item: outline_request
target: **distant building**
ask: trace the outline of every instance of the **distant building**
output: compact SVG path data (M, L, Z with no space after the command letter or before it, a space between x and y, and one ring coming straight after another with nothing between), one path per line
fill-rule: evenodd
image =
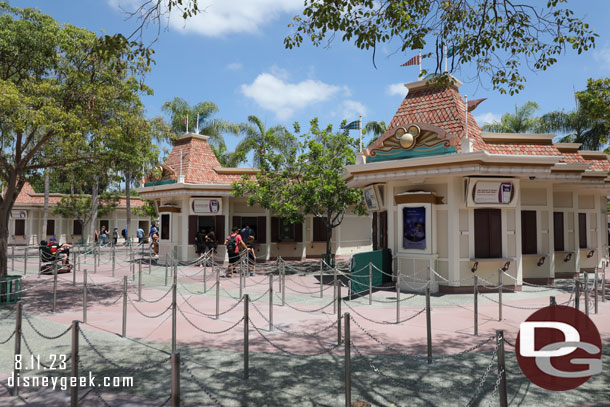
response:
M47 222L47 236L41 236L42 232L44 204L44 194L35 192L30 184L26 183L17 198L10 215L9 226L9 244L28 245L37 245L42 240L46 240L54 235L61 242L69 242L76 243L83 238L83 232L80 222L72 218L64 218L52 213L52 209L61 199L65 194L49 193L49 214ZM125 198L120 198L119 205L115 210L97 220L96 229L100 231L103 224L106 229L112 231L114 227L118 227L120 242L124 241L120 235L121 230L126 227L126 203ZM131 225L128 229L129 235L133 238L139 225L146 231L150 226L150 218L142 216L138 216L132 213ZM138 197L132 197L130 203L131 209L143 206L144 202ZM85 230L85 236L89 232Z
M389 247L396 257L395 270L412 279L401 279L403 289L422 285L430 274L434 289L447 292L472 291L473 275L480 276L482 285L496 285L502 268L516 280L502 274L503 284L520 287L523 281L548 284L558 277L570 277L578 272L599 266L608 255L608 232L607 196L610 191L608 156L604 152L580 150L580 144L553 143L554 134L506 134L482 132L471 113L481 100L467 104L458 91L461 84L456 78L455 85L445 89L436 87L427 79L407 84L408 93L383 136L373 145L358 156L358 164L347 167L346 174L350 186L363 189L373 213L373 248Z

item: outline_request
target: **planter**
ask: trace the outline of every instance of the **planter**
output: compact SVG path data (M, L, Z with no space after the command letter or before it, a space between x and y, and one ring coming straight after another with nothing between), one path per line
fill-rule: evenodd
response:
M12 275L5 277L0 277L0 306L4 304L11 304L15 303L20 299L21 295L21 282L22 276Z

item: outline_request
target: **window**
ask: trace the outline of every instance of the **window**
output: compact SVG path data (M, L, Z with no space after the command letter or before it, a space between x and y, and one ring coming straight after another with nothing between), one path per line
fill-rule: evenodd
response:
M170 240L170 218L171 220L170 214L162 214L161 217L161 227L160 234L161 232L160 239L163 240Z
M55 234L55 221L52 219L48 219L47 222L47 236L54 236Z
M475 258L502 258L502 252L501 209L474 209L475 243Z
M25 219L15 219L14 231L14 235L17 236L25 236Z
M281 218L277 217L271 217L271 242L302 242L303 228L303 224L301 223L292 224Z
M565 251L564 240L564 216L563 212L553 212L554 232L554 247L555 251Z
M80 221L78 220L73 220L73 235L82 235L82 225Z
M284 218L280 218L279 225L279 234L278 236L280 241L294 241L295 239L295 225L287 222Z
M579 238L579 248L586 248L588 247L587 242L587 230L586 213L579 213L578 216Z
M313 242L326 242L327 236L326 217L313 217Z
M522 249L523 254L537 254L537 244L536 211L525 210L521 212L521 227Z

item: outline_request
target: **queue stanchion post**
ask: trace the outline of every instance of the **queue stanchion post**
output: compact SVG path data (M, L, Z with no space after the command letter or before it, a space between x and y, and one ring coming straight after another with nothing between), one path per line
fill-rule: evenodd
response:
M216 305L216 318L218 321L219 317L219 312L220 292L220 273L221 269L219 268L216 273Z
M500 402L500 407L507 407L508 405L507 391L506 370L505 360L504 341L504 330L496 330L497 359L498 375L500 376L498 386L498 391Z
M127 276L123 276L123 300L122 321L122 337L126 337L127 314L127 309L128 295L127 288L128 290L127 281Z
M56 260L53 267L53 295L52 312L55 313L56 311L57 288L58 262L58 261Z
M606 264L607 264L604 260L602 263L602 275L601 290L602 302L605 302L606 300L605 291L606 281L605 283L606 269Z
M584 272L584 299L585 313L588 317L589 315L589 289L588 276L588 272Z
M344 343L345 357L345 374L345 407L352 407L351 400L351 352L350 315L347 311L344 316L345 333L344 335L345 339Z
M115 275L116 259L116 247L113 243L112 248L112 276L114 279Z
M397 274L396 283L396 295L397 299L396 304L396 323L398 324L400 320L400 296L401 292L400 287L400 273Z
M24 275L28 274L27 273L27 269L28 253L28 248L26 244L24 251Z
M172 382L171 387L171 401L172 407L178 407L181 405L180 384L180 353L173 351L171 355L171 378Z
M321 259L320 264L319 278L320 290L320 298L323 298L323 269L324 261L325 260Z
M79 363L79 321L76 320L72 321L71 338L71 371L70 376L76 378L76 382L74 386L70 386L70 403L71 407L77 407L78 403L79 375L78 367Z
M286 283L285 263L282 259L281 269L282 279L282 306L285 306Z
M342 340L341 323L341 317L342 319L341 310L341 285L339 282L337 285L337 334L338 336L337 341L338 345L340 345Z
M177 317L177 280L175 276L172 288L172 302L171 306L172 308L172 352L176 352L176 339L177 331L176 327Z
M269 272L269 331L273 331L273 274Z
M151 246L149 253L149 263L148 267L149 275L151 274L152 268L152 260L154 253L154 251L152 247Z
M98 248L96 247L95 246L93 251L94 257L94 268L93 273L96 274L97 270L98 263L97 260L99 257Z
M87 273L87 269L85 269L83 275L83 323L87 323L87 304L88 300L87 295L88 280Z
M372 276L372 264L373 263L369 262L369 305L372 305L372 293L373 289Z
M169 263L169 257L167 253L166 252L165 259L165 273L164 282L164 286L167 286L168 273Z
M207 267L208 257L205 257L203 261L203 277L204 293L208 292L207 291Z
M141 301L142 299L142 264L143 263L139 262L138 275L138 301Z
M15 243L13 243L11 250L11 272L15 272L15 267L14 263L15 259ZM39 269L40 271L40 268Z
M574 301L575 306L575 309L579 310L580 306L580 280L578 276L577 279L575 281L575 298L574 296L575 302Z
M595 267L594 272L594 313L598 315L598 269L599 268Z
M244 318L243 316L244 324L244 348L243 361L244 375L244 379L249 379L249 303L250 299L248 293L244 297Z
M498 317L498 321L502 321L502 306L503 308L502 299L503 289L502 274L503 270L502 269L498 269Z
M431 322L431 318L430 295L430 281L428 281L426 288L426 316L427 338L427 360L428 364L432 364L432 341Z
M37 274L40 274L41 266L41 256L42 258L41 253L39 249L38 258L38 267Z
M478 337L478 276L475 275L473 278L473 282L474 312L474 335Z
M17 361L17 355L21 355L22 326L22 316L23 310L21 301L17 301L16 306L15 338L14 351L14 356L13 361ZM21 366L14 362L13 370L14 368L14 375L15 381L12 390L12 396L19 396L19 387L17 379L20 376Z

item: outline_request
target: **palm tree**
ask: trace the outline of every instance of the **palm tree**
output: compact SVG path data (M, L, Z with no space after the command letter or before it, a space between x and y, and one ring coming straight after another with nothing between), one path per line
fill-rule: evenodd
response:
M210 146L222 167L228 168L232 168L236 167L241 163L246 161L246 153L241 151L229 152L226 145L223 140L222 144L216 145L212 145Z
M581 143L583 148L589 150L600 150L608 140L608 130L603 121L589 117L578 103L577 108L571 112L557 111L551 112L546 114L541 117L541 124L545 131L567 133L560 141L565 142Z
M278 125L270 128L266 128L260 119L254 115L249 115L247 123L239 124L240 132L245 135L236 148L234 154L244 156L251 151L254 153L253 158L253 167L259 167L263 161L265 154L274 150L281 154L286 154L297 145L296 138L288 132L284 126Z
M483 125L481 130L485 131L499 133L534 133L541 130L540 119L532 116L539 108L538 103L531 101L529 101L520 107L515 105L515 114L506 113L502 116L500 122L495 122Z
M373 136L367 145L367 148L371 146L384 134L387 129L387 127L384 121L369 121L363 129L363 135L371 133Z
M239 133L239 126L233 123L221 119L211 118L219 109L215 103L207 101L198 103L192 107L182 98L177 97L172 100L164 103L161 110L170 116L170 127L173 132L180 133L193 129L201 134L209 137L208 143L218 151L224 143L223 133L230 133L236 135ZM189 129L187 130L185 120L187 117Z

